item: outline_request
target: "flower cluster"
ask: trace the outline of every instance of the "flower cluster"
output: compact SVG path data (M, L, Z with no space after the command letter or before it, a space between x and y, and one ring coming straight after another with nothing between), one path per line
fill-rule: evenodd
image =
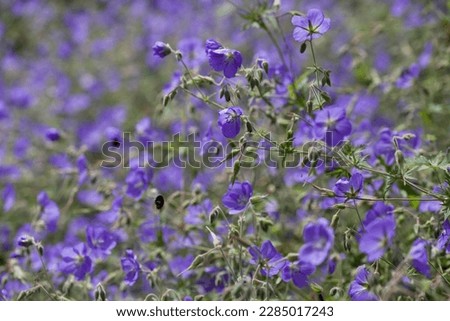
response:
M400 300L448 300L450 277L450 168L448 148L449 93L448 52L450 45L443 1L418 2L386 0L380 4L364 0L355 7L339 1L315 1L312 7L304 1L96 1L63 6L54 1L2 1L0 18L0 164L0 300Z

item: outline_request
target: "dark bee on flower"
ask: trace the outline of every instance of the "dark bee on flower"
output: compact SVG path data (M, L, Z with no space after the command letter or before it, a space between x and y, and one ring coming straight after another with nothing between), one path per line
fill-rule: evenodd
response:
M164 197L162 195L158 195L155 200L155 205L158 210L163 208L164 204Z

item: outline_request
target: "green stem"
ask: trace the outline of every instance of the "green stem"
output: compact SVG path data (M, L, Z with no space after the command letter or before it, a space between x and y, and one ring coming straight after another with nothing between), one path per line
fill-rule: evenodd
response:
M357 200L353 199L354 207L355 209L360 223L363 231L365 231L365 227L363 223L359 212L358 207L356 203L356 201Z
M180 61L187 72L187 73L194 85L200 93L203 99L207 98L206 97L206 96L202 91L195 80L194 79L190 70L185 63L183 59L180 60Z
M231 274L232 274L234 280L237 281L237 277L235 272L226 256L222 248L220 246L219 250L221 253L229 269Z
M242 246L243 245L239 244L239 274L242 279L243 275L243 271L242 256L243 255ZM241 237L242 239L244 218L245 210L241 216L240 215L239 222L239 237Z

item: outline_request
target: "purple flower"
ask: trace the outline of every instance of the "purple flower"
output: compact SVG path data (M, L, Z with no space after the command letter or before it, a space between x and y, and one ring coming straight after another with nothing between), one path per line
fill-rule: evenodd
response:
M344 178L339 179L335 184L334 189L333 189L336 195L340 197L354 196L358 194L362 189L364 180L364 178L361 174L357 173L356 173L352 175L350 179Z
M153 218L153 217L146 221L141 224L138 230L138 236L140 240L141 241L145 243L150 243L156 241L160 230L159 225L160 227L159 217Z
M286 264L284 257L279 253L273 245L270 240L267 240L262 243L261 248L254 246L250 247L248 250L252 257L249 262L254 265L261 265L261 274L264 276L268 275L270 277L274 276L279 273L281 269L283 269Z
M421 70L419 64L415 63L410 66L402 71L399 77L396 81L396 86L401 89L405 89L410 87L412 86L414 81L419 75Z
M205 51L207 54L211 51L224 48L223 47L222 44L213 39L207 39L205 45Z
M187 210L187 214L184 218L184 222L187 224L193 224L191 225L202 224L206 220L213 207L211 200L207 199L204 200L204 201L197 205L192 205L188 206Z
M328 220L324 218L320 218L315 222L308 223L305 227L303 231L303 236L305 243L299 250L299 261L309 263L315 266L322 264L326 259L334 243L334 233L333 229L329 225Z
M202 40L196 37L183 38L183 39L179 41L178 46L179 51L182 53L185 64L191 69L197 69L206 61L206 57L202 52L203 45Z
M86 157L83 155L81 155L77 160L78 178L78 186L80 186L84 184L87 180L89 178L89 174L88 163Z
M36 243L35 242L34 238L28 235L21 235L17 241L17 245L23 247L27 248L32 245Z
M431 59L432 51L432 44L428 42L425 46L424 50L416 62L412 64L408 67L403 70L400 75L396 82L396 86L401 89L405 89L411 87L413 84L415 79L419 76L422 69L426 67L429 63Z
M325 33L329 30L330 26L330 18L325 18L323 12L317 9L309 9L306 16L300 16L294 15L291 21L294 26L293 38L297 41L302 43L308 40L316 39L321 37Z
M41 191L37 196L37 200L41 208L41 217L43 221L44 221L49 232L55 232L57 228L58 220L59 222L60 213L59 209L57 205L54 201L50 199L45 191Z
M11 210L15 203L16 198L16 194L14 186L10 183L7 183L5 187L2 194L3 206L3 210L5 213Z
M229 280L229 275L225 271L218 267L214 266L209 266L204 269L203 274L197 282L197 283L201 288L203 293L210 293L215 290L217 293L221 293L225 287Z
M410 251L409 256L411 259L413 267L420 273L427 277L427 278L431 278L430 267L428 261L428 255L427 250L428 242L418 237L413 243Z
M137 260L137 258L133 251L129 249L130 250L126 250L125 256L121 258L121 262L122 270L123 270L125 274L124 283L130 286L134 285L137 280L139 276L140 269L140 265Z
M223 71L225 78L233 78L238 70L242 64L242 57L240 51L223 48L218 49L214 50L209 50L206 48L210 66L216 71Z
M351 282L350 287L348 293L353 301L375 301L379 300L377 296L373 293L368 290L369 285L371 277L372 277L371 273L367 270L365 266L359 266L356 271L355 280Z
M84 243L80 243L74 247L64 248L61 253L63 261L61 267L62 272L68 274L73 274L77 280L83 280L87 274L91 273L93 269L92 259L87 255L87 249Z
M309 276L315 272L316 268L315 266L309 263L305 262L298 261L285 266L282 272L281 277L284 282L289 282L291 279L296 287L303 288L309 286Z
M59 140L61 136L59 130L55 128L49 128L48 130L47 128L45 135L48 140L53 142Z
M127 186L126 195L136 200L139 200L147 189L150 179L149 171L148 173L144 168L134 167L130 171L126 179Z
M152 50L153 48L153 55L158 57L163 58L170 54L172 51L172 50L169 45L160 41L158 41L153 45Z
M221 110L219 113L218 125L221 127L222 133L226 138L232 138L236 137L239 133L241 128L241 121L240 117L243 113L240 107L231 107L226 109Z
M90 189L88 190L82 190L77 193L77 200L82 204L94 207L101 204L104 200L104 198L103 194L94 189Z
M122 207L123 199L122 197L116 197L113 201L110 209L100 213L97 215L97 219L101 222L108 224L112 224L117 221L121 212Z
M447 254L450 254L450 222L447 218L443 224L443 229L438 239L436 244L436 248L440 251L441 251L445 250Z
M194 257L190 254L184 257L182 256L177 256L170 260L168 264L171 271L173 275L178 276L182 272L181 277L184 278L188 278L192 275L194 271L190 270L187 270L194 260Z
M383 218L387 216L393 216L393 212L394 208L392 205L386 205L385 203L381 202L376 202L370 210L368 211L366 216L363 222L364 226L367 226L377 219L379 219Z
M234 184L229 186L227 193L223 196L222 201L225 206L229 209L229 214L237 214L241 212L246 208L248 203L250 199L253 194L253 189L251 184L247 181L241 183L237 181Z
M107 230L107 229L101 226L95 226L89 225L86 229L86 234L87 244L90 249L100 257L110 255L112 250L117 244L115 235Z
M387 128L383 128L379 133L379 140L375 143L374 148L374 154L377 156L384 156L384 159L387 165L392 165L395 160L395 153L396 149L393 143L394 138L396 138L398 149L402 151L405 157L413 156L414 155L413 151L419 149L420 145L420 140L418 136L414 134L412 138L406 139L405 135L412 133L404 132L405 131L399 132L392 131Z
M385 252L388 247L392 244L392 240L395 234L396 223L393 214L385 217L376 219L366 226L364 231L360 239L359 243L359 247L360 251L366 254L369 262L372 262L379 259Z
M352 129L352 126L350 122L346 117L345 109L338 106L329 107L317 112L315 120L316 129L315 131L318 136L324 139L328 146L335 146L342 142L343 138L351 133Z

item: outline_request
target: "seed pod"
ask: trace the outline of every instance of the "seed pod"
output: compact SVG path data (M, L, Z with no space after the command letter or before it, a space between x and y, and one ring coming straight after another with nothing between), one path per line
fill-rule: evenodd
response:
M306 110L308 114L311 114L313 110L313 102L310 100L309 99L306 103Z
M262 65L263 68L267 75L269 72L269 65L267 61L265 60L264 60L261 65Z
M256 78L257 78L259 82L261 82L263 78L263 74L262 70L258 69L256 72Z
M219 215L223 213L221 208L218 206L216 206L209 214L209 220L210 224L213 224L216 220Z
M237 161L234 163L233 170L233 175L231 179L231 183L234 184L237 176L240 170L240 163L241 162Z
M300 49L300 53L303 54L306 50L307 46L306 42L305 42L301 45Z
M327 92L321 92L320 96L321 94L321 96L325 101L329 103L331 100L331 98Z
M398 149L399 150L396 150L394 155L396 163L399 167L402 167L404 163L404 157L402 151Z
M165 95L162 100L162 103L164 107L166 107L170 101L170 97L169 95Z
M155 205L158 210L162 209L164 205L164 197L162 195L158 195L155 200Z
M251 123L247 121L246 124L246 128L248 133L252 133L253 132L253 128Z
M342 289L339 287L335 287L331 288L329 292L330 296L335 297L337 299L341 297L344 293Z
M336 229L337 226L339 221L339 212L335 214L334 214L331 221L331 224L330 224L333 229Z
M39 256L43 257L44 253L44 248L42 244L41 243L37 243L39 244L36 244L36 248L38 252Z

